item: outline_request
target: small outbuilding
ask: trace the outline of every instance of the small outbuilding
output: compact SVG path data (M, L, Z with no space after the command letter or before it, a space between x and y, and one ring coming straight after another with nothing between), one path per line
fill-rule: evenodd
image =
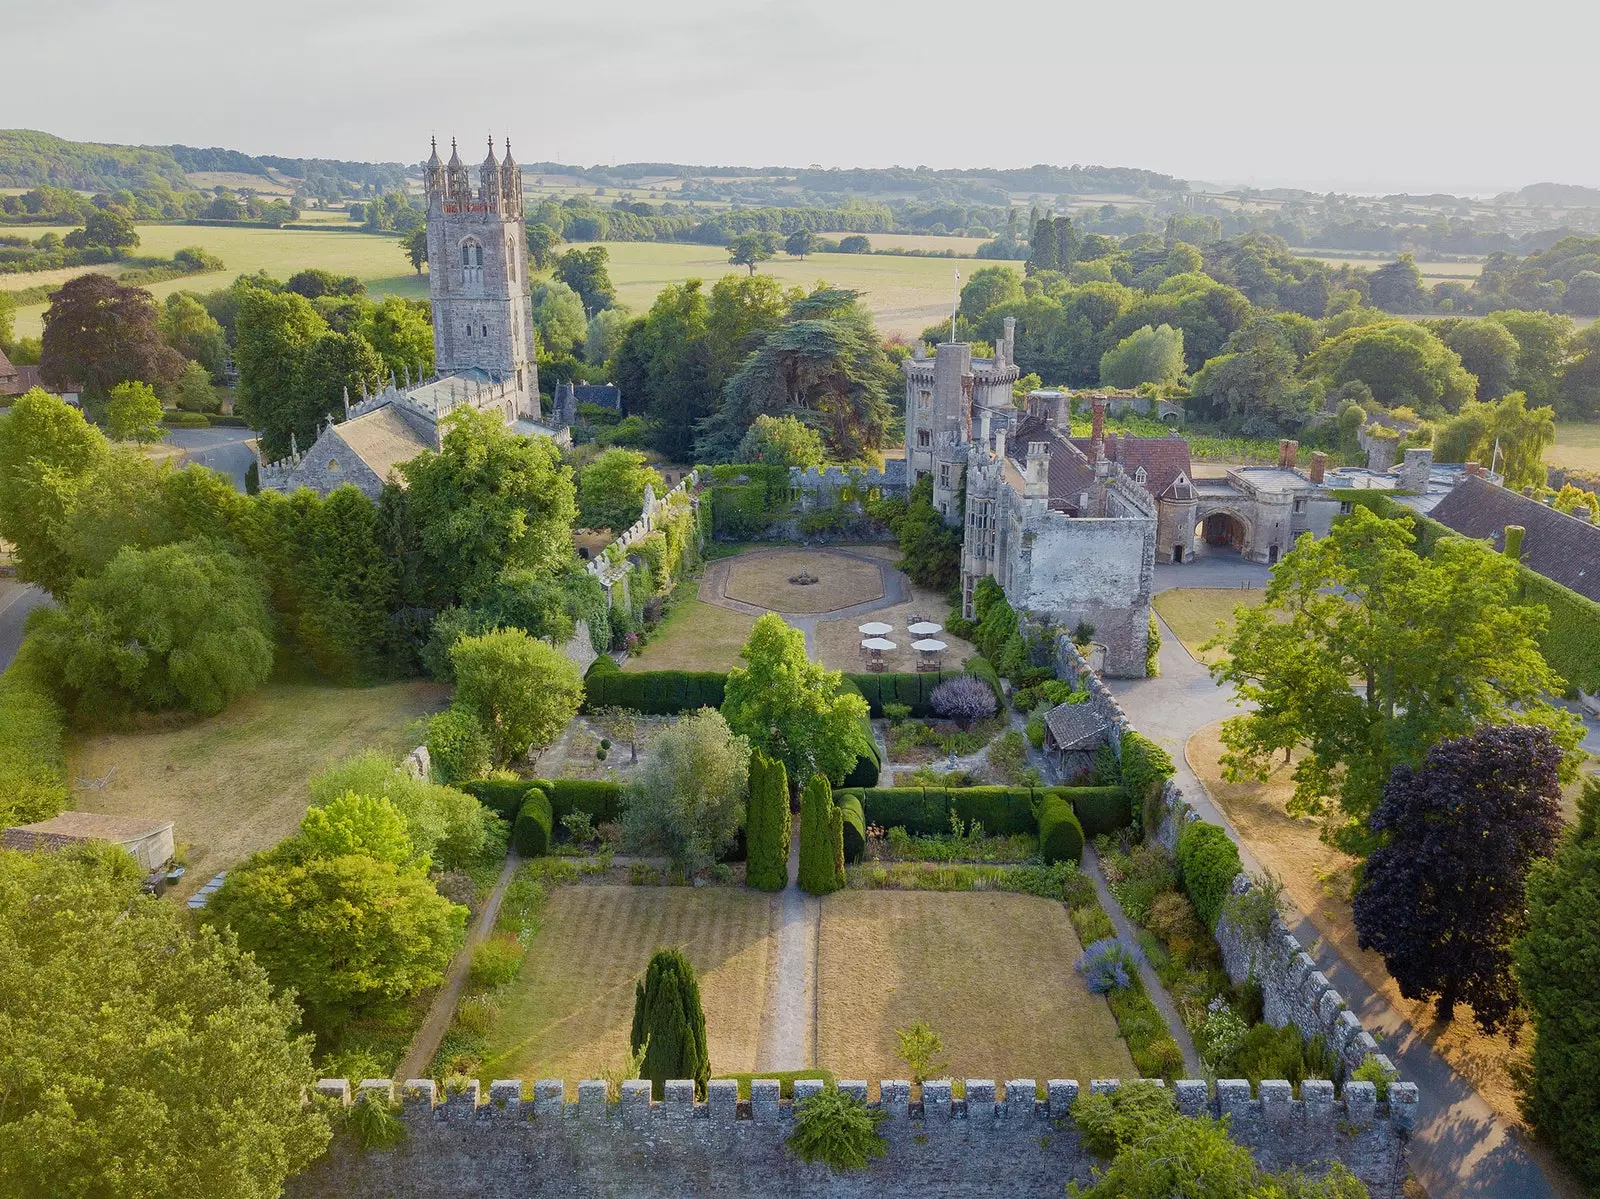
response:
M92 841L102 841L119 845L132 854L146 872L159 871L172 861L175 851L173 822L145 818L79 811L69 811L44 821L8 828L0 832L0 848L24 851L54 851Z
M1094 753L1105 738L1106 722L1090 702L1056 704L1045 716L1045 751L1064 779L1070 780L1093 766Z

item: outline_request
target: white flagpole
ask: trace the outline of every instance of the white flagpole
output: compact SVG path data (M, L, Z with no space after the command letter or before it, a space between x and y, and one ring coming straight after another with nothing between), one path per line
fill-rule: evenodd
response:
M958 267L954 272L954 291L951 321L951 334L950 339L953 344L956 340L956 321L960 298L960 275Z

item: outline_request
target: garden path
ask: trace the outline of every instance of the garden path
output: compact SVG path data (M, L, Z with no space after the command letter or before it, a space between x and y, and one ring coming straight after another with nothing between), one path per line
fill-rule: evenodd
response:
M1287 924L1408 1081L1418 1084L1423 1100L1410 1156L1413 1171L1434 1199L1462 1197L1488 1199L1553 1199L1559 1192L1513 1131L1465 1079L1455 1072L1416 1029L1370 988L1353 968L1324 944L1312 923L1286 903L1282 914ZM1192 771L1184 752L1189 736L1212 722L1237 714L1232 687L1217 685L1162 621L1163 641L1159 653L1160 674L1157 678L1107 681L1135 726L1172 754L1177 784L1202 817L1225 828L1238 845L1247 871L1261 868ZM1236 559L1212 558L1181 566L1157 566L1154 591L1192 587L1264 586L1270 575L1266 567Z
M513 849L508 854L504 867L468 932L464 944L450 962L444 983L435 994L427 1015L415 1034L396 1072L396 1081L403 1082L412 1078L430 1077L433 1060L451 1024L470 969L473 949L487 939L493 929L504 894L522 860Z
M775 899L777 931L769 967L766 1007L763 1015L756 1070L789 1071L813 1068L816 1064L817 1024L817 957L820 932L821 900L800 890L798 882L800 840L796 824L791 842L788 885Z

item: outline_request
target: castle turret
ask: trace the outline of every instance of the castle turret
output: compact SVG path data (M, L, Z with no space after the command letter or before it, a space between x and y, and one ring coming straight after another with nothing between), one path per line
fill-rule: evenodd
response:
M445 176L443 164L438 155L436 138L431 138L431 154L424 166L427 200L430 206L437 201L442 201L445 188Z
M502 199L502 181L499 163L495 155L492 138L488 138L488 148L486 157L480 168L480 180L479 199L481 203L485 204L490 212L500 211Z
M460 158L455 139L452 137L452 153L446 168L446 180L445 195L447 200L456 204L466 204L470 198L470 181L468 172Z

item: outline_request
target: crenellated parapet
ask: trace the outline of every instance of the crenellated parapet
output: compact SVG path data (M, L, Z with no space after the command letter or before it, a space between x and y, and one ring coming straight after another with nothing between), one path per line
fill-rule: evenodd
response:
M652 488L646 486L646 500L639 520L619 535L598 554L587 563L585 570L608 586L616 578L627 573L629 568L627 560L627 549L658 528L660 513L694 502L695 490L699 481L699 471L688 472L679 483L658 499L654 497Z
M838 1174L797 1161L785 1146L798 1106L823 1087L819 1080L796 1080L792 1099L782 1099L780 1081L757 1079L742 1100L735 1080L711 1080L702 1099L691 1081L668 1081L661 1100L653 1099L648 1081L625 1081L614 1101L604 1080L582 1081L571 1091L562 1080L480 1082L468 1081L445 1093L431 1080L408 1080L397 1088L388 1080L320 1080L316 1093L341 1109L364 1095L399 1103L407 1137L391 1150L363 1153L342 1142L286 1187L292 1197L337 1193L350 1199L426 1192L440 1197L608 1194L651 1196L800 1193L821 1196L1059 1194L1066 1181L1088 1182L1099 1161L1082 1149L1071 1111L1081 1094L1115 1091L1122 1082L1027 1079L911 1082L847 1080L838 1085L887 1117L879 1126L887 1151L864 1170ZM1405 1146L1416 1120L1417 1088L1395 1083L1382 1103L1371 1083L1349 1083L1339 1095L1331 1082L1307 1080L1296 1090L1286 1081L1263 1081L1255 1094L1245 1080L1176 1082L1175 1099L1183 1114L1228 1117L1230 1134L1275 1171L1292 1164L1314 1176L1340 1160L1365 1181L1376 1199L1397 1199L1405 1172Z

